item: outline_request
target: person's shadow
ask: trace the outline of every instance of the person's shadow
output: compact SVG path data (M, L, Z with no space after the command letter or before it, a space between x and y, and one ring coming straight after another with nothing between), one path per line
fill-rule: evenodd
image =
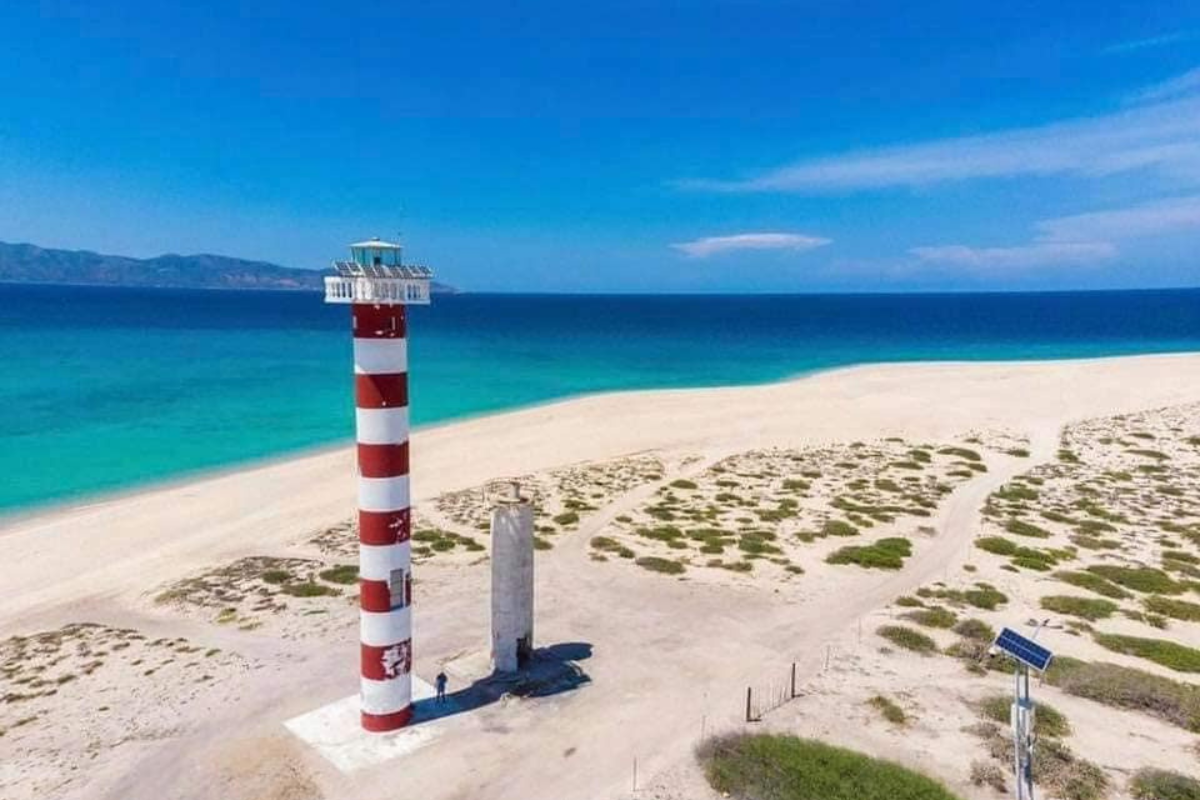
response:
M413 725L470 711L497 701L507 695L528 698L546 697L574 690L590 682L590 677L575 663L591 657L592 645L582 642L567 642L535 649L527 665L517 672L509 674L495 674L477 681L462 689L447 693L442 701L432 697L414 702Z

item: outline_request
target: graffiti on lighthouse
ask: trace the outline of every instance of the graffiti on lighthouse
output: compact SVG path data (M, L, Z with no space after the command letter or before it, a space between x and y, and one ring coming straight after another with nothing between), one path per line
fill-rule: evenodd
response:
M381 663L385 677L394 678L409 673L411 669L411 644L408 640L394 645L383 650L381 656Z

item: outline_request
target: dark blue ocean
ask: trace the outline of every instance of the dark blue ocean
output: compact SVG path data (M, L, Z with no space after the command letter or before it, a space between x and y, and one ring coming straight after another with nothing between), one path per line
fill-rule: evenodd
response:
M1045 359L1200 350L1200 290L1021 294L719 296L458 295L436 297L432 307L412 309L410 320L411 403L414 423L426 424L592 392L640 388L695 387L769 382L824 368L861 363L934 360ZM306 293L107 289L0 285L0 402L5 412L0 441L0 511L131 486L348 439L354 434L348 310Z

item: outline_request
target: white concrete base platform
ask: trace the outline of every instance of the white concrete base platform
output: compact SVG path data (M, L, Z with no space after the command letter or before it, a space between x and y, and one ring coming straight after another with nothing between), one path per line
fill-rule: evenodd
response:
M414 702L414 722L399 731L388 733L370 733L362 729L360 719L360 702L357 693L287 721L283 724L292 734L312 747L344 774L402 757L416 751L433 741L443 732L449 717L457 710L450 699L434 708L435 688L413 675L412 690Z

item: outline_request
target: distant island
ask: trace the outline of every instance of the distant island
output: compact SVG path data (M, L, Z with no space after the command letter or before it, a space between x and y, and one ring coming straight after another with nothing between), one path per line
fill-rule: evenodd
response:
M147 259L101 254L93 252L42 248L32 244L13 244L0 242L0 283L28 283L161 288L193 288L197 289L322 291L325 271L285 267L276 264L208 254L186 255L169 254ZM456 288L435 281L432 286L433 293L458 293Z

